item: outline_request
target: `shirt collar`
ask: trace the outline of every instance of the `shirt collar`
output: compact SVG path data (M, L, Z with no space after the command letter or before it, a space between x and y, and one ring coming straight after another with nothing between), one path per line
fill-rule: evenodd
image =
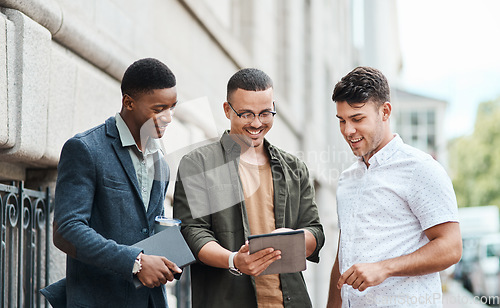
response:
M381 149L370 158L368 162L370 166L381 165L385 163L401 146L403 142L401 138L398 134L394 134L394 138ZM362 162L362 158L360 158L361 160Z
M136 143L128 127L123 119L119 113L116 113L115 117L116 121L116 125L123 148L124 147L134 146L141 152ZM151 154L161 150L160 144L158 140L154 138L149 138L145 150L145 154Z

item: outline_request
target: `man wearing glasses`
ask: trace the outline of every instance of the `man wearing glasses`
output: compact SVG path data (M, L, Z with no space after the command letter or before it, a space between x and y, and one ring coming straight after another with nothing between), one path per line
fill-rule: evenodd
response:
M312 307L301 272L259 276L270 264L280 258L280 252L269 248L250 254L247 239L249 235L300 229L305 231L307 259L314 262L319 262L319 252L325 240L314 198L314 192L306 165L295 157L271 145L264 137L271 128L276 114L272 81L268 75L258 69L242 69L233 75L227 84L227 100L223 105L224 111L231 124L231 131L226 131L219 141L199 148L184 156L180 163L174 198L174 217L181 219L183 235L200 263L192 265L192 293L193 307Z

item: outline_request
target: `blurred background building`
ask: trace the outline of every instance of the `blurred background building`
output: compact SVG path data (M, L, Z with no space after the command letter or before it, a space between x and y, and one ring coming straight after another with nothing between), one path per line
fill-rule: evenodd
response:
M271 142L303 159L309 166L316 189L316 199L327 236L319 265L309 263L305 275L314 307L325 307L331 269L336 253L338 234L335 193L338 176L354 159L350 150L340 134L331 95L335 83L358 64L378 67L386 74L393 88L393 97L396 112L393 124L404 140L442 159L444 142L436 119L442 116L446 103L406 92L398 87L398 76L403 64L398 39L396 0L373 1L357 0L150 0L146 2L135 0L0 0L0 181L4 186L2 197L2 213L7 213L8 204L14 211L2 217L2 244L22 246L24 236L43 228L32 218L29 227L19 227L22 221L37 215L35 207L24 206L22 201L7 201L9 194L21 195L21 188L36 189L49 187L53 195L60 151L64 142L75 134L99 124L121 109L120 82L123 72L136 59L153 56L166 63L176 75L180 103L172 124L162 141L171 167L173 181L178 161L184 153L208 139L218 136L230 126L222 111L227 81L241 67L255 67L267 72L274 81L278 116L268 138ZM38 250L50 249L48 282L54 282L65 275L65 256L52 246L49 233L49 245ZM2 250L2 268L17 273L24 265L22 247L11 252ZM6 279L15 286L12 296L22 303L30 301L28 292L20 286L24 283L8 275ZM49 225L52 220L48 207L39 207ZM172 180L166 207L168 213L174 184ZM5 219L17 216L17 221Z

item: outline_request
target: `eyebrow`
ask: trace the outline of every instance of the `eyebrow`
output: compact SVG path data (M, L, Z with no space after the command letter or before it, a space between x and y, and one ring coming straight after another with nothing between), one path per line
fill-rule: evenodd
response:
M157 107L163 108L167 107L170 108L177 105L178 101L174 102L172 105L166 104L157 104L153 105L153 108L159 108Z
M239 113L249 112L254 113L252 110L248 109L241 109ZM259 112L260 113L266 111L272 111L272 108L269 107L269 108L264 109Z
M347 118L353 118L359 116L364 116L364 114L362 113L359 113L352 115ZM337 118L342 119L344 119L338 115L336 115Z

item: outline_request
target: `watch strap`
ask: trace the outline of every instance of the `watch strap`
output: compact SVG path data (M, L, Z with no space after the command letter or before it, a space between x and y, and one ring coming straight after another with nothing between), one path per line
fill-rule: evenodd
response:
M230 256L229 257L228 262L229 268L229 272L233 274L233 275L240 276L242 275L242 272L238 270L235 266L234 261L235 255L239 252L232 252Z
M140 272L142 268L141 258L142 256L142 251L137 257L135 261L134 259L134 264L132 272L134 275Z
M230 256L229 257L228 264L229 262L229 268L235 268L234 262L234 258L237 253L238 252L232 252Z

